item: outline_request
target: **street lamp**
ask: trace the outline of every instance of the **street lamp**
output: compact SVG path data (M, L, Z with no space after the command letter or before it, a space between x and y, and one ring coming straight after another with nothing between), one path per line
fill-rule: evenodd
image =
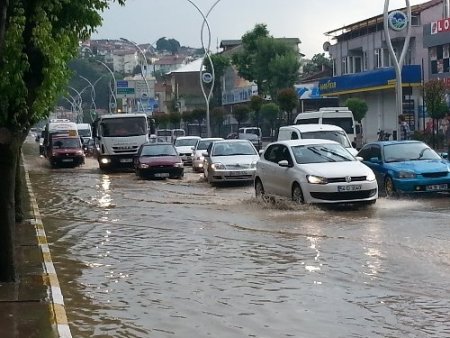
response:
M78 99L73 98L76 106L77 116L77 120L78 122L82 122L82 117L83 119L82 112L82 92L88 87L83 88L81 92L70 86L67 87L77 93Z
M109 104L109 113L111 113L111 97L113 98L114 102L114 112L117 107L117 99L115 94L115 90L114 90L112 85L110 83L110 88L111 94ZM113 71L103 62L99 60L95 60L102 65L108 70L112 77L114 84L114 88L116 85L116 79Z
M215 80L214 67L212 60L210 56L211 35L211 31L209 23L207 18L213 9L221 0L218 0L211 6L206 15L202 12L198 6L191 0L186 0L190 3L196 8L203 18L203 20L200 32L201 43L204 51L203 61L200 66L200 73L199 71L201 89L205 99L206 107L206 115L207 133L207 137L211 137L210 114L210 101L212 94ZM206 58L210 64L212 71L212 73L203 72L203 66ZM208 46L206 49L204 42L203 35L204 29L205 23L208 30ZM210 89L208 95L206 92L204 87L204 83L210 83Z
M145 77L144 75L143 68L141 64L141 75L146 85L147 91L147 99L150 95L150 88L147 79L147 72L148 62L144 52L143 51L139 46L138 44L125 38L120 38L120 40L121 40L128 43L133 45L139 52L142 56L145 63Z
M88 82L88 83L91 88L91 104L90 115L92 122L94 119L92 115L92 109L95 113L96 111L96 105L95 101L96 97L95 86L98 82L103 76L103 75L101 76L92 84L90 80L87 78L81 75L79 75L79 77Z
M403 110L403 103L402 82L401 71L405 57L407 53L411 35L411 12L410 1L406 0L406 8L407 12L406 15L402 12L398 11L394 11L389 14L389 0L385 0L384 11L384 33L390 56L392 58L396 75L396 105L397 127L396 126L397 134L397 140L399 136L399 129L398 118ZM404 45L399 59L397 58L392 43L389 28L399 31L407 29Z

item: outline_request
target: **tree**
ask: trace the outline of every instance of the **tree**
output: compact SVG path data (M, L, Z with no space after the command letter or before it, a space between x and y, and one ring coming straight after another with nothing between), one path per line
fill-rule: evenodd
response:
M318 53L313 56L311 60L306 63L303 67L303 73L307 75L313 74L319 72L325 68L326 69L331 69L332 67L332 60L329 58L325 56L325 53Z
M194 116L193 116L191 111L184 111L182 114L182 118L185 124L186 128L187 135L190 135L189 125L194 122Z
M226 56L222 54L211 54L211 60L213 64L214 68L214 83L213 94L214 106L222 106L222 82L221 80L225 73L226 68L230 66L230 59ZM212 74L212 70L210 62L206 58L204 61L205 71Z
M177 40L173 39L167 39L164 37L161 38L156 41L156 49L161 52L166 51L170 52L172 55L177 54L181 46L179 42Z
M426 82L424 87L426 108L429 116L432 118L433 132L433 147L436 146L435 142L435 138L436 122L441 119L445 117L448 113L449 109L447 104L445 100L445 95L448 89L448 86L442 80L434 79Z
M221 128L223 125L225 114L225 110L221 107L214 107L211 112L211 123L214 128L216 131L215 135L220 136L221 134Z
M236 120L238 123L238 129L240 128L241 124L249 118L250 110L249 106L246 104L239 104L234 107L232 112L233 116Z
M296 91L292 88L284 88L279 91L277 95L277 101L281 110L285 111L287 114L287 123L290 124L292 123L292 110L297 107L298 103L298 96Z
M177 111L176 111L168 113L168 117L169 121L173 129L174 128L179 128L181 120L181 113Z
M368 106L365 100L358 98L350 98L345 101L345 104L353 114L355 120L359 123L361 123L362 119L365 117L368 110Z
M193 117L194 121L197 121L199 129L199 136L203 135L202 134L202 124L204 120L206 117L206 110L202 108L195 108L197 109L193 109L191 113Z
M155 124L158 129L164 129L168 127L169 121L169 115L167 114L159 114L161 115L156 115L154 116Z
M284 42L270 36L265 24L257 24L253 30L245 34L242 38L242 51L233 55L232 62L237 68L239 76L249 81L254 81L258 87L258 94L261 95L269 93L274 96L279 88L292 86L297 78L297 75L300 64L294 50Z
M252 116L256 126L259 127L260 127L261 122L261 118L260 113L261 107L264 102L264 100L261 96L257 95L253 95L250 100L250 108L253 112L253 116Z
M270 134L273 141L275 126L280 110L277 104L273 103L267 103L262 105L261 110L261 114L264 120L268 122L270 126Z
M31 126L46 118L49 114L67 82L70 73L66 64L78 53L79 42L88 39L93 30L101 24L101 11L105 10L112 1L102 0L67 1L63 0L43 1L34 0L20 1L0 1L0 153L0 281L13 281L16 277L14 261L15 220L20 221L22 217L20 168L19 164L21 148ZM119 4L124 4L124 0L117 0Z

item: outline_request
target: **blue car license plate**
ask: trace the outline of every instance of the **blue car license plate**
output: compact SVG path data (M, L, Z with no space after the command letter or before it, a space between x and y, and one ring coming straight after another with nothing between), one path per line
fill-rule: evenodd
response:
M449 189L447 184L438 184L436 185L430 185L426 186L426 190L429 191L440 191Z

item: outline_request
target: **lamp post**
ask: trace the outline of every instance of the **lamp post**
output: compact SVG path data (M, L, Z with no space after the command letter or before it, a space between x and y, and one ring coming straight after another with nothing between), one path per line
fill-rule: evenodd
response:
M72 90L77 94L78 98L79 99L73 98L76 106L77 117L77 121L80 122L82 122L82 117L83 119L82 112L82 101L83 103L82 96L82 92L88 87L83 88L81 92L70 86L67 87Z
M396 75L396 110L397 124L396 128L397 134L397 140L399 136L398 116L403 112L403 102L402 83L401 72L404 60L407 53L411 35L411 9L409 0L405 0L407 13L405 14L399 11L394 11L389 14L388 12L389 8L389 0L385 0L384 11L384 33L390 56L392 58ZM392 43L389 28L390 28L396 31L407 29L404 45L399 59L397 58Z
M133 45L138 51L142 56L145 63L145 76L144 74L142 64L141 67L141 75L146 85L147 91L147 100L150 94L150 88L147 79L147 75L148 61L143 50L140 48L138 44L125 38L120 38L120 40L121 40L128 43ZM144 111L143 107L142 108Z
M202 12L198 6L191 0L186 0L194 6L203 18L200 34L201 43L204 50L203 62L200 66L200 83L201 89L205 99L206 107L206 115L207 133L207 137L211 137L210 114L210 101L212 94L214 86L215 77L214 70L214 66L210 56L211 35L211 31L209 23L207 18L213 9L221 0L218 0L211 6L206 15ZM206 49L204 42L203 35L205 24L206 24L208 31L208 43ZM210 64L212 73L203 72L204 65L206 58ZM210 84L210 89L207 94L204 87L204 83Z
M90 84L89 85L91 88L91 103L90 116L92 121L94 121L94 119L92 115L92 109L95 113L96 111L96 102L95 104L96 97L95 86L98 82L103 76L103 75L98 78L98 79L94 81L94 84L87 78L81 75L78 76Z
M114 86L110 85L110 89L111 93L109 104L109 113L111 113L111 97L113 98L114 108L114 112L116 111L117 107L117 99L116 97L114 88L115 88L117 82L113 71L103 62L99 60L95 60L102 65L108 70L112 77L114 84Z

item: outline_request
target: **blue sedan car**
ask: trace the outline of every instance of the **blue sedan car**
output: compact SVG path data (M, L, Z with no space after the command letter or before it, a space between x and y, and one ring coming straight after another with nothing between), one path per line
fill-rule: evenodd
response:
M380 141L365 144L356 156L362 157L364 163L372 169L376 175L379 186L383 187L387 196L397 196L402 193L423 193L450 192L450 163L437 154L434 150L424 143L419 141Z

